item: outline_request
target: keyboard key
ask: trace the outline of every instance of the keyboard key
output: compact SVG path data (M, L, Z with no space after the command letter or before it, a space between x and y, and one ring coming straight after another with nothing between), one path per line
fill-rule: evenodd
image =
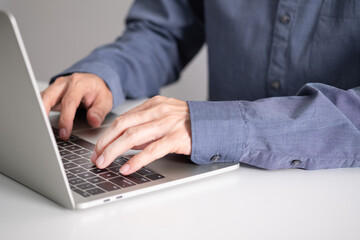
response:
M87 154L81 156L86 159L90 159L92 154L91 152L90 154Z
M70 162L68 163L63 164L65 169L70 169L76 167L77 167L77 165L73 163Z
M79 178L73 178L75 179L70 179L69 182L71 185L75 185L83 183L85 183L85 181Z
M81 165L81 167L86 168L84 169L89 169L96 168L96 164L95 166L92 162L88 162L86 163Z
M129 160L123 157L117 157L114 161L114 162L122 165L126 163L126 162Z
M79 149L81 150L72 151L75 153L79 155L91 154L91 151L84 149Z
M72 162L80 165L81 164L88 163L89 161L89 160L83 158L75 160Z
M73 151L81 149L79 146L73 145L72 146L64 147L65 149L69 151Z
M95 168L90 170L88 170L96 174L107 172L110 170L106 169L103 169Z
M66 150L62 150L64 151L60 151L60 156L62 157L68 155L69 155L72 153Z
M109 168L121 166L120 164L113 162L106 168Z
M123 188L130 187L130 186L134 186L135 184L128 180L123 178L124 177L116 177L118 178L113 178L108 181L110 181Z
M134 173L133 174L125 176L125 178L126 178L138 184L149 182L150 182L150 180L138 174Z
M147 168L144 167L142 168L135 173L137 173L144 176L145 175L156 173L151 170Z
M70 172L74 174L77 174L82 173L87 171L83 168L79 167L75 168L73 168L69 170Z
M73 154L72 154L62 157L67 160L72 160L82 158L80 156Z
M115 173L119 173L119 170L121 166L116 166L118 167L112 167L108 169Z
M159 174L155 173L154 174L148 175L146 175L146 177L152 180L156 180L160 179L165 178L165 177Z
M79 138L73 135L71 135L69 139L70 140L75 140Z
M82 191L79 189L74 189L73 191L79 194L84 197L88 197L91 196L91 195L87 193Z
M77 187L83 190L90 189L90 188L94 188L95 186L89 183L85 183L77 185Z
M95 178L90 178L86 180L94 184L100 183L105 181L106 180L100 177L93 177Z
M85 179L93 177L96 177L96 175L92 173L88 172L84 172L86 173L78 174L78 176Z
M116 185L109 182L105 182L97 184L97 186L102 188L106 190L107 191L112 191L120 189L120 187Z
M70 142L66 141L62 141L62 142L57 143L58 146L63 147L73 146L74 144Z
M86 149L91 150L89 151L93 151L95 147L95 145L82 139L75 139L77 140L72 140L72 142L85 148Z
M89 194L94 195L100 194L106 192L104 191L99 188L97 188L93 189L87 190L87 193L91 193Z
M112 172L108 172L100 174L100 176L106 179L113 178L114 177L118 177L119 175Z
M67 179L71 179L77 177L71 173L68 172L66 173Z

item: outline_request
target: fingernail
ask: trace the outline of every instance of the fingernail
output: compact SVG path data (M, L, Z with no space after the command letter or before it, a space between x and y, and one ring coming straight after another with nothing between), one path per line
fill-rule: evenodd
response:
M121 174L125 174L129 171L130 167L131 166L127 163L125 164L120 168L120 172Z
M65 128L61 128L59 131L60 138L64 139L65 137L66 139L67 133Z
M101 166L103 164L104 160L104 158L102 154L96 161L96 165L99 166Z
M97 153L94 151L91 156L90 158L91 162L95 162L95 161L97 158Z

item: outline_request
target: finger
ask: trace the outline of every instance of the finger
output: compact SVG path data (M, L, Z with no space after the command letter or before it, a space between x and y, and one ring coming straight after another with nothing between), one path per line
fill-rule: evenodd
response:
M104 120L106 116L111 110L113 105L112 102L112 97L108 95L98 95L95 99L90 108L88 109L87 114L87 119L89 124L94 127L99 127Z
M69 138L72 130L73 125L73 121L76 113L76 110L80 104L81 100L84 95L85 89L84 85L77 85L73 87L69 87L69 89L65 94L61 102L61 110L59 122L59 132L60 138L65 140Z
M164 136L168 130L160 120L140 125L127 129L123 134L110 144L101 152L94 152L97 156L101 156L96 160L93 155L91 159L95 165L96 164L98 168L105 168L117 157L133 147L138 145L142 145L156 140Z
M144 124L153 120L154 120L154 117L152 113L147 111L140 111L142 112L129 113L119 116L105 132L102 136L97 142L95 147L95 151L98 157L105 148L107 146L126 131L128 129L132 127Z
M166 136L154 142L153 143L148 145L143 151L139 153L134 156L126 163L120 168L119 172L124 175L128 175L133 173L137 171L143 167L144 166L158 159L163 157L168 154L171 153L173 148L174 142L171 141L171 137Z
M56 111L61 112L61 104L59 103L57 104L51 108L51 111Z
M94 102L96 97L96 93L94 92L90 92L86 94L85 95L82 100L82 106L86 109L88 110L92 105Z
M65 92L66 87L66 83L64 82L59 83L59 81L52 84L46 89L42 92L41 91L41 95L45 109L48 115L53 107L59 103Z
M127 113L133 113L146 110L159 103L165 101L166 97L160 96L155 96L139 105L126 112Z
M133 126L142 124L150 121L160 117L164 111L160 111L154 109L167 98L160 96L156 96L125 113L118 117L113 123L105 132L102 138L100 138L95 149L96 152L101 152L104 147L109 144L115 139L122 134L123 131L128 128Z
M132 150L142 150L150 144L154 142L153 140L152 142L144 143L146 144L137 145L132 147Z

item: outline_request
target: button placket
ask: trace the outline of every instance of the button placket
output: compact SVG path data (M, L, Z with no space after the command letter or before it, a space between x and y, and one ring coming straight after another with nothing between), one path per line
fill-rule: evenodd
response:
M271 82L271 87L275 90L279 90L281 86L281 85L280 81L275 81L277 80Z
M288 24L289 23L291 19L289 15L287 14L283 14L280 18L281 23L286 24Z
M267 92L269 97L274 96L281 96L281 90L286 89L286 84L285 80L288 70L288 49L290 34L291 26L291 22L294 18L296 14L298 3L297 1L279 0L278 7L276 15L276 20L274 26L271 49L267 78L268 85Z

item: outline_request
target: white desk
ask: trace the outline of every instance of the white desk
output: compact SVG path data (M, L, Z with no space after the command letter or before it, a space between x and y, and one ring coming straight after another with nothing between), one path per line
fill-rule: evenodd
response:
M68 210L0 174L0 239L57 239L61 240L72 239L219 239L262 239L287 240L322 239L330 240L334 239L360 240L360 169L344 169L309 171L295 170L266 171L242 166L239 170L172 188L113 203L92 209L76 211Z

